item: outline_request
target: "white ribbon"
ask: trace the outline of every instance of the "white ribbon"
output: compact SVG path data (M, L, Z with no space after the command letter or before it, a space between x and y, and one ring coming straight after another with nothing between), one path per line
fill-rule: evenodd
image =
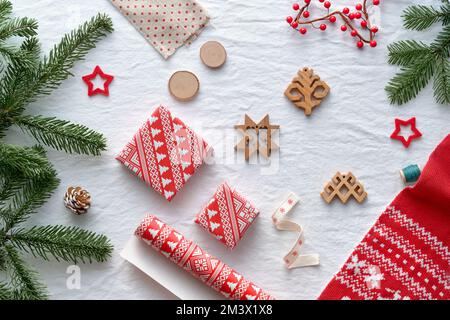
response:
M303 228L298 224L286 218L286 216L299 201L298 197L294 192L290 192L287 197L275 211L272 216L272 221L277 229L283 231L292 231L298 233L298 239L292 248L284 258L284 261L288 269L310 266L319 265L319 254L310 254L300 255L300 249L304 243L304 239Z

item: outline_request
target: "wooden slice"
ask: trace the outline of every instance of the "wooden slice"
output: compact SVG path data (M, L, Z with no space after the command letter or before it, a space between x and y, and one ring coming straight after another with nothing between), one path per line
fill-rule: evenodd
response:
M227 54L225 49L219 42L215 41L208 41L201 46L200 53L200 57L203 63L207 66L211 68L219 68L226 62Z
M171 77L168 84L171 95L177 99L183 101L189 101L198 93L200 84L198 79L194 73L187 71L176 71Z

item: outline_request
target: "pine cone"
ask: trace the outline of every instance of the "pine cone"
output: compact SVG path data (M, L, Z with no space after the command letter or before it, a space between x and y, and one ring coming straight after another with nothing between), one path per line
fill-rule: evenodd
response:
M78 215L85 214L90 207L91 202L91 198L89 192L80 187L69 187L64 197L64 205L68 208L74 213Z

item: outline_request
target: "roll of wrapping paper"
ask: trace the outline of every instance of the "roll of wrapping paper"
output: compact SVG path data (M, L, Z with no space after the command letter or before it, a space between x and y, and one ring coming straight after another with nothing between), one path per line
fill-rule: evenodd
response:
M220 260L210 255L203 249L192 241L185 238L182 234L152 215L147 215L135 231L135 234L153 248L168 258L182 268L228 298L235 300L273 300L274 298L259 287L246 279L240 274L224 263Z

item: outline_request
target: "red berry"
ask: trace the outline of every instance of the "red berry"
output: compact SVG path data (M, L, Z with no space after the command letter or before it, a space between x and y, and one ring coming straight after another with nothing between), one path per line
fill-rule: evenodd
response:
M310 3L311 0L305 0L303 1L307 4L311 4ZM306 29L305 28L305 30L306 30Z
M298 3L294 3L292 7L294 11L295 10L299 10L300 7Z
M308 18L310 15L309 11L304 11L303 13L303 17L306 18Z
M359 11L362 10L363 7L362 4L358 4L360 3L356 4L355 8L357 8L355 9Z
M320 30L325 31L327 27L325 24L321 24L320 26Z
M354 37L355 37L359 34L358 33L356 30L352 30L351 32L351 36Z
M299 32L303 35L307 33L307 29L303 27L299 29Z
M328 9L329 8L331 7L331 3L329 1L325 1L324 3L324 7Z
M360 12L357 12L354 14L356 19L361 19L362 16Z
M348 17L352 20L355 19L355 14L354 13L350 13Z
M378 0L373 0L373 5L377 6L378 4L379 6L380 1Z
M319 2L323 3L325 0L319 0Z
M342 25L341 27L341 31L345 32L346 30L347 32L347 26L346 25Z
M294 22L293 21L291 25L295 30L298 26L298 23L295 21Z
M346 8L343 8L342 12L347 15L348 13L349 15L350 9L348 7L344 7Z
M361 27L363 28L367 28L367 21L363 20L361 22Z
M358 41L357 43L357 47L359 48L363 48L364 44L362 41Z
M293 20L294 19L290 16L289 15L286 19L287 23L291 24Z
M378 31L378 27L374 26L371 28L371 30L373 33L377 33Z
M335 23L337 19L336 18L335 16L331 16L329 19L329 20L331 23Z
M377 42L375 40L371 40L373 41L370 41L370 46L372 47L376 47L377 46Z

